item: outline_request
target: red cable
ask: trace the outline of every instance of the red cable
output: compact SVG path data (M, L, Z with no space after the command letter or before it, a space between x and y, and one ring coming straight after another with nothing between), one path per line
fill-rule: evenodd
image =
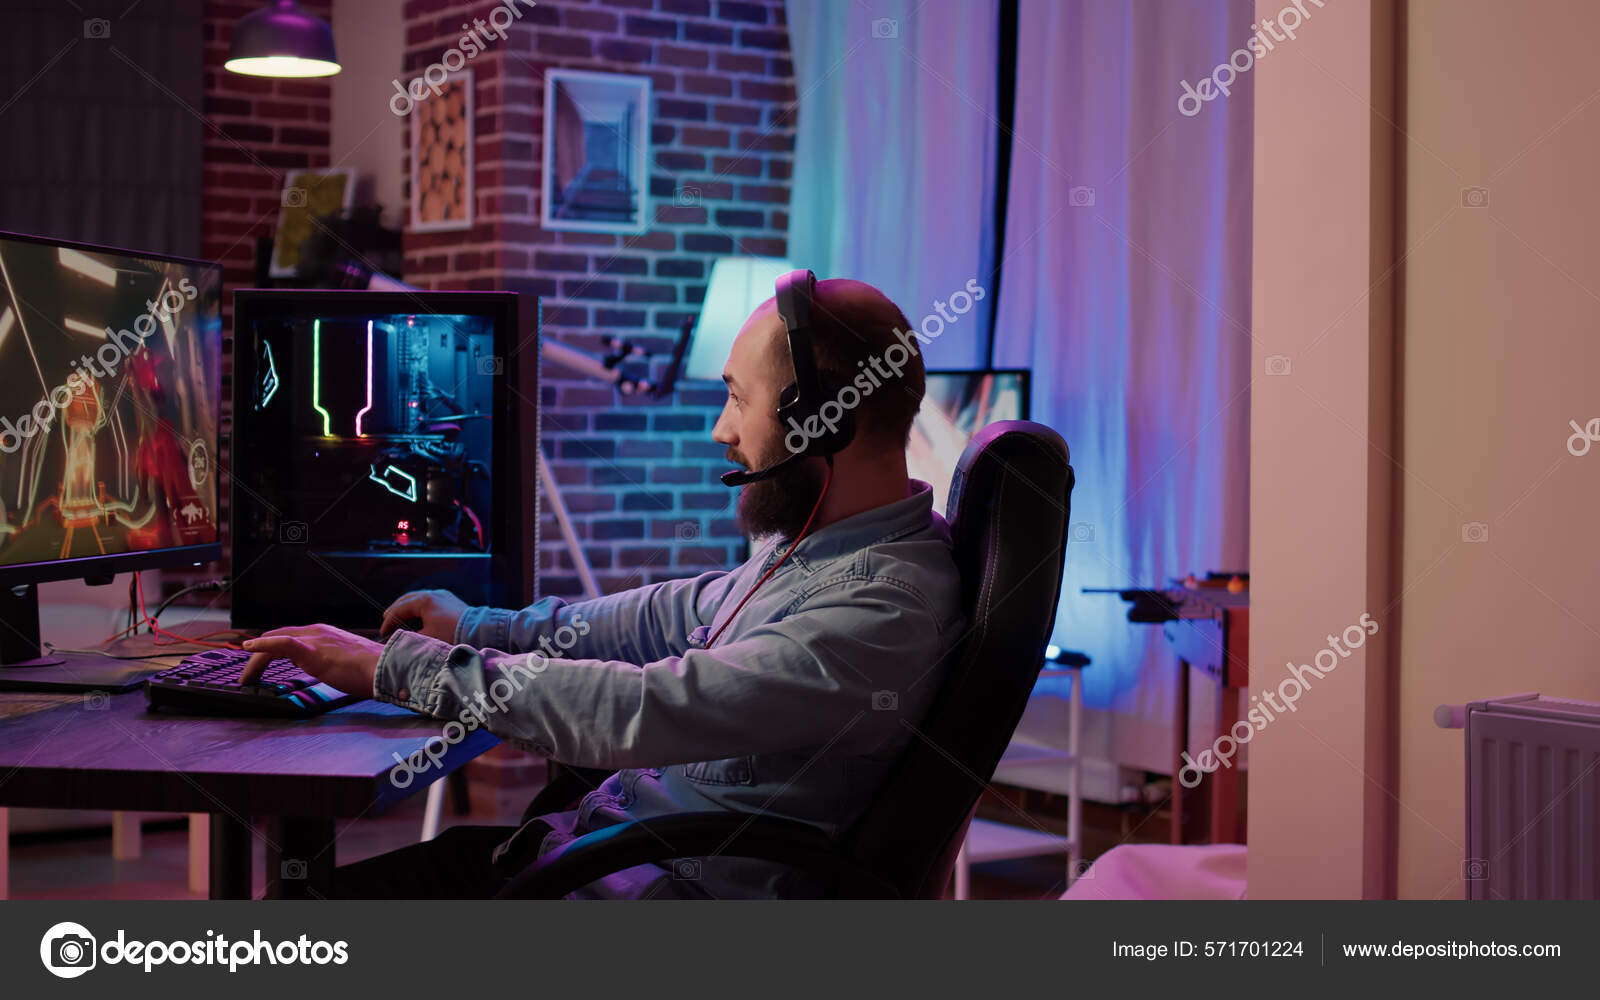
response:
M467 506L457 500L454 505L462 510L471 521L475 528L477 538L480 548L485 548L484 535L481 523L475 513Z
M241 650L243 647L236 643L230 642L215 642L202 639L183 636L160 628L157 626L153 629L158 636L163 636L175 641L169 642L152 641L154 646L165 646L192 644L211 648ZM206 633L212 635L225 630L218 630L218 632Z
M137 592L140 622L133 627L137 630L138 624L146 625L157 638L151 641L154 646L168 646L176 644L193 644L213 648L242 649L238 644L226 642L211 642L201 638L191 638L170 632L160 627L158 621L147 614L142 588L142 581L137 570L134 574L135 588ZM158 640L163 636L176 642L162 642ZM215 631L205 635L216 635Z
M756 583L740 602L733 613L711 637L705 648L710 648L742 610L746 603L754 596L757 591L789 557L808 533L815 517L828 491L833 471L833 464L830 458L822 490L802 530L786 552Z

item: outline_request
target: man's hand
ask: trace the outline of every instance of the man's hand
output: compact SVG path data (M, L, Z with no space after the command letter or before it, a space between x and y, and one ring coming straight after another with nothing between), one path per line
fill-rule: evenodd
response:
M384 645L329 625L316 624L277 629L243 642L242 646L253 654L241 672L240 684L254 683L273 659L287 658L301 669L345 693L367 695L373 691L376 667Z
M447 590L424 590L405 593L385 611L380 628L380 636L386 639L398 628L404 626L406 622L420 620L419 633L449 643L454 643L458 622L469 605Z

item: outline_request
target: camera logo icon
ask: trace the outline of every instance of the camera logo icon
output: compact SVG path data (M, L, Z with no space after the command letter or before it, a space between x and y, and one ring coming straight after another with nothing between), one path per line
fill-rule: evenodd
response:
M1463 542L1476 543L1487 542L1489 535L1489 526L1483 522L1467 522L1462 525L1461 536Z
M283 191L281 199L283 207L294 208L304 208L307 203L307 194L305 189L298 187L290 187Z
M1096 203L1096 193L1094 187L1084 186L1076 186L1069 189L1068 200L1070 207L1093 207Z
M308 539L308 527L306 523L301 521L285 521L280 524L279 533L279 542L285 544L305 544Z
M678 859L672 863L672 877L679 880L699 880L702 876L702 863L700 859Z
M99 711L110 709L110 699L107 692L98 690L85 693L83 701L86 710Z
M280 877L285 880L305 880L307 876L307 861L295 859L286 859L280 863Z
M40 952L42 962L48 971L60 978L75 978L96 967L97 945L94 937L83 925L73 922L60 922L49 928L41 939Z
M1487 207L1489 203L1489 190L1484 187L1464 187L1461 191L1461 206L1472 208Z
M481 375L499 375L503 373L503 359L499 356L490 355L477 357L477 372Z
M875 19L871 22L871 37L875 39L897 39L899 35L899 24L898 20L880 17Z
M675 193L674 204L679 207L699 206L702 202L702 190L696 185L681 185Z
M1073 522L1070 529L1072 541L1082 543L1093 542L1095 538L1094 524L1087 522Z
M701 534L699 522L686 520L679 522L675 525L674 532L676 539L683 541L697 540Z
M899 698L897 692L889 690L882 690L871 693L871 704L874 711L896 711L899 706Z
M101 18L84 19L83 25L84 37L88 39L105 39L110 37L111 31L111 24L109 20Z
M1462 869L1462 878L1467 881L1481 881L1488 879L1488 864L1487 859L1479 858L1468 858L1463 860Z
M1265 358L1265 373L1270 376L1286 376L1292 374L1292 366L1291 359L1284 355L1272 355Z

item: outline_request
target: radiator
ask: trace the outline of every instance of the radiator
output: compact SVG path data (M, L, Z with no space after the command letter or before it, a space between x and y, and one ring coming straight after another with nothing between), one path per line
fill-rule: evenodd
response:
M1549 899L1600 900L1600 704L1525 694L1456 706L1439 706L1434 719L1441 728L1465 728L1466 846L1462 869L1468 899L1544 900Z

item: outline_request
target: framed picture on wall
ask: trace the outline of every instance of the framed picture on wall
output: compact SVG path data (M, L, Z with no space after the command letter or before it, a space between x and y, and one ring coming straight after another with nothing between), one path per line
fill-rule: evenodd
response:
M354 173L348 169L305 169L287 171L280 199L280 211L269 271L271 277L290 277L296 275L300 261L301 249L313 230L313 220L342 214L350 209L354 190Z
M649 227L649 155L651 81L649 77L548 68L545 79L541 224L545 229L637 234Z
M444 231L470 228L473 223L473 77L470 68L449 75L444 83L416 102L411 114L410 228L414 231Z

